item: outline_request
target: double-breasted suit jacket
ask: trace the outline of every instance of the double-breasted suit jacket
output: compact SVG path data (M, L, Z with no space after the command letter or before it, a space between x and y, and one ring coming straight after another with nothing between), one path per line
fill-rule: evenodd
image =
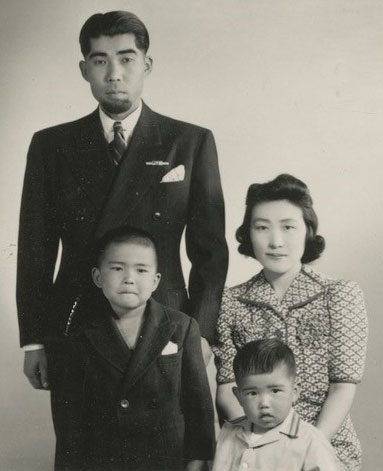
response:
M135 226L149 231L157 240L162 281L155 295L160 302L189 313L198 320L202 335L212 340L221 295L227 270L227 247L224 234L224 205L214 139L209 130L159 115L144 105L126 153L117 169L108 155L107 145L97 110L87 117L40 131L34 135L29 150L25 175L20 217L17 292L21 345L40 342L48 335L64 329L69 314L79 293L86 290L84 280L89 280L89 244L110 229L123 225ZM180 260L180 240L186 226L186 251L191 262L191 269L187 296ZM176 167L184 169L184 177L176 181L161 182L165 175ZM60 240L62 244L62 253L56 280L54 274Z
M213 407L206 372L203 361L198 325L195 320L179 312L161 305L153 300L149 300L145 313L145 321L135 350L130 352L112 318L111 308L104 302L104 308L97 306L96 312L83 316L87 321L72 328L69 337L46 347L50 350L49 374L52 393L52 410L57 440L56 451L56 470L76 471L87 469L94 471L182 471L186 461L196 459L204 460L213 458L215 444ZM169 351L166 346L176 347Z

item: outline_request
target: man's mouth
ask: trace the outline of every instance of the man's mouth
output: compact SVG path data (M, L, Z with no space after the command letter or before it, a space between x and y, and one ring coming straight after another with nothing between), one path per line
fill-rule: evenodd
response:
M110 90L112 91L108 91L106 94L110 96L126 95L126 92L119 90Z

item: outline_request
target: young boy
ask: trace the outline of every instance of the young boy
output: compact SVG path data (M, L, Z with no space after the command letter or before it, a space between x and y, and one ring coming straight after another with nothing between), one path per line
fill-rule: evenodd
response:
M52 407L56 436L56 470L127 471L166 471L203 470L206 460L212 459L214 451L214 422L212 401L201 350L201 341L197 322L184 314L161 305L150 297L160 281L157 265L156 245L151 235L142 230L125 227L110 231L99 243L97 263L92 272L93 281L103 294L92 301L83 299L67 330L68 337L51 346L51 371Z
M297 399L296 372L294 356L290 348L277 339L266 339L249 342L236 355L233 365L237 386L232 389L247 416L225 423L218 438L216 454L212 471L235 471L239 470L256 471L342 471L341 467L330 444L318 429L300 419L292 407L293 402Z

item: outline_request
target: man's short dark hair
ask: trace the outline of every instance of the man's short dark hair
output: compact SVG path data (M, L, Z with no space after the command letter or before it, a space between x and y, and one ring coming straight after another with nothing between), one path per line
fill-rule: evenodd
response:
M95 39L101 36L113 36L121 34L133 34L135 37L135 41L137 48L141 50L146 54L150 44L149 35L144 23L133 13L125 11L112 11L104 14L98 13L91 16L84 24L81 30L79 39L81 51L85 58L90 52L90 39Z
M242 378L249 375L271 373L278 365L283 364L287 367L288 372L290 376L295 378L296 374L296 365L294 355L291 349L284 343L276 338L253 341L249 342L241 349L237 353L234 359L233 366L235 378L238 385Z
M105 233L100 239L96 241L94 246L93 265L99 267L105 252L108 246L113 243L119 243L130 242L147 247L151 247L155 254L156 266L158 262L158 257L157 244L153 236L148 232L142 229L129 226L121 226Z

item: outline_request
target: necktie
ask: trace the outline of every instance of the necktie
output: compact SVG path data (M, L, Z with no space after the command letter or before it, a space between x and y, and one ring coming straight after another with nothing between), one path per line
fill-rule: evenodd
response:
M126 149L127 145L124 137L122 125L120 121L116 121L113 126L114 132L114 140L110 144L109 149L111 157L116 166L118 165Z

